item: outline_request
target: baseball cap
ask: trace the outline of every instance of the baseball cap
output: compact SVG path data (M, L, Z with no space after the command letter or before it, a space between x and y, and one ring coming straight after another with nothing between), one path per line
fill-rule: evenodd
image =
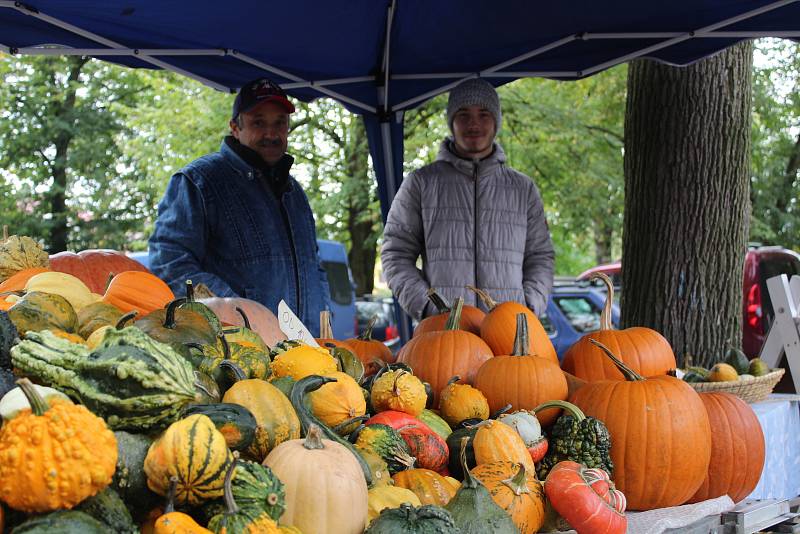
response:
M232 119L236 119L240 113L245 113L252 109L257 105L263 102L274 102L280 105L285 109L287 113L292 113L296 110L294 106L288 99L285 92L276 84L267 78L261 78L244 84L235 98L232 110Z

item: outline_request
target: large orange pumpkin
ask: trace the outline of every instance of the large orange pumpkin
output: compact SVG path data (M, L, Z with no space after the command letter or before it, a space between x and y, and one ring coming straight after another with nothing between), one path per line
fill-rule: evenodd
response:
M365 369L365 375L368 376L376 373L382 367L374 360L379 360L386 363L394 363L395 357L387 346L382 342L372 338L372 331L375 323L378 317L375 315L369 321L364 331L356 337L345 340L346 347L350 350L362 361Z
M566 400L568 393L568 385L564 374L558 365L546 357L530 355L527 326L526 314L520 313L516 318L517 330L513 352L508 355L499 355L484 362L478 370L474 380L474 386L482 392L487 399L491 411L495 411L511 403L513 410L531 410L544 402L551 400ZM560 410L548 409L536 415L542 425L548 425L558 417Z
M664 375L671 369L676 369L676 360L669 342L655 330L643 327L634 327L622 330L614 330L611 321L611 307L614 292L611 280L604 273L595 273L590 279L601 279L606 286L607 297L601 320L600 330L585 335L570 347L565 354L561 365L563 370L583 380L592 381L607 379L616 380L625 380L624 376L605 355L602 350L592 344L590 338L601 342L622 359L624 363L634 371L646 377Z
M765 443L761 426L752 408L737 396L722 392L706 392L699 395L706 409L710 421L712 437L711 442L712 450L708 473L699 489L688 502L698 502L728 494L735 503L741 501L755 489L761 476L765 459Z
M42 267L31 267L18 272L8 278L1 283L0 284L0 293L23 291L29 279L38 274L50 271L50 269Z
M140 263L120 252L108 249L87 249L77 253L66 251L57 253L50 256L50 270L71 274L81 280L93 292L99 294L104 293L111 277L117 274L127 271L137 271L149 273L150 271Z
M439 396L451 377L459 374L465 383L472 384L479 367L493 356L491 349L483 340L474 334L458 329L463 299L457 298L451 313L445 330L425 333L413 339L400 354L398 361L405 363L413 369L414 375L431 385L434 398L433 405L438 406Z
M613 475L615 486L627 496L629 510L647 510L684 504L699 489L707 474L711 455L711 429L704 405L693 388L681 380L667 375L646 379L633 371L599 342L598 344L626 377L626 381L591 381L578 390L570 400L586 414L604 422L612 438L611 457L615 467Z
M525 305L511 301L496 303L488 293L472 286L466 286L475 292L489 311L481 324L480 331L480 336L492 350L495 355L508 355L512 353L516 334L516 318L519 313L524 313L527 319L529 337L533 354L551 359L555 364L559 362L555 349L549 337L535 314Z
M430 288L427 294L428 298L434 305L439 313L436 315L430 316L420 321L414 330L413 338L427 332L443 330L447 322L451 309L434 288ZM464 305L462 309L462 313L458 328L468 331L476 335L480 335L480 326L486 314L481 310L474 306Z
M155 310L163 308L170 302L176 298L168 285L159 278L149 272L133 271L125 271L114 276L109 285L102 299L103 301L113 305L125 313L136 310L141 317Z

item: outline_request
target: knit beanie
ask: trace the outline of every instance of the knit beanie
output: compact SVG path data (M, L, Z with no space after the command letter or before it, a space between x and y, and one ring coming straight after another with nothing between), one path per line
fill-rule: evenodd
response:
M502 116L498 94L493 86L484 80L479 78L474 78L462 82L450 91L447 109L447 120L449 128L452 132L454 116L459 109L472 105L476 105L484 108L492 114L495 120L496 130L497 134L500 130L502 122Z

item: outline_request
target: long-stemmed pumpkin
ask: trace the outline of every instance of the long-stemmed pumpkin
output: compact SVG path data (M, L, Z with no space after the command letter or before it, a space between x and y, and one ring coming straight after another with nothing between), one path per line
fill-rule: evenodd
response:
M526 305L511 301L497 303L487 292L471 286L466 287L475 292L489 311L481 324L480 331L480 336L492 350L495 355L509 355L513 349L516 335L516 316L521 313L525 314L531 344L536 355L548 358L557 364L559 360L548 335L541 323L534 313Z
M440 394L452 376L458 375L462 377L464 383L472 384L478 369L482 363L494 356L488 345L476 335L458 328L464 299L458 298L455 302L444 330L428 332L414 338L400 355L398 361L405 363L413 369L415 375L424 381L430 383L434 397L434 406L438 405Z
M378 370L381 367L375 363L375 359L388 363L394 363L395 357L384 343L378 340L372 339L372 331L378 316L374 315L369 321L365 329L357 337L346 340L345 343L354 354L363 362L365 369L367 375L375 374Z
M491 411L511 403L513 410L530 410L542 403L551 400L566 400L568 392L567 381L559 366L547 357L538 356L535 346L531 351L529 340L528 322L524 313L519 313L516 318L517 328L513 349L508 356L496 356L483 363L475 376L474 385L487 397ZM550 409L537 415L542 425L549 425L558 415L560 411Z
M583 380L592 381L607 379L624 380L624 376L599 348L592 344L590 340L594 339L604 344L632 370L645 377L663 375L676 367L676 360L669 342L655 330L643 327L634 327L621 330L614 330L611 320L611 308L614 294L613 283L604 273L594 273L589 280L599 279L605 284L607 293L605 305L600 317L600 330L586 334L571 346L565 354L561 365L563 370Z
M706 476L711 456L711 432L708 415L699 396L688 384L674 377L666 375L646 379L628 367L604 345L594 341L618 367L625 376L627 381L607 381L590 382L576 392L571 401L586 414L604 422L612 437L611 457L614 464L614 480L618 489L626 494L629 509L647 510L684 504L699 489Z
M429 300L433 303L437 310L438 314L427 317L420 321L414 330L413 337L432 331L439 331L444 329L451 311L451 308L436 291L435 288L429 288L427 295ZM475 306L463 305L459 328L480 336L480 326L486 314L481 310Z

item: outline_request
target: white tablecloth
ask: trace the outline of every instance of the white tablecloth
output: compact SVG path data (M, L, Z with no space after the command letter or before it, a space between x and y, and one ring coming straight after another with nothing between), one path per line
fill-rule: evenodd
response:
M764 468L758 484L746 500L756 500L774 498L793 498L800 495L800 395L773 394L767 400L757 403L751 404L761 424L765 439L766 455Z

